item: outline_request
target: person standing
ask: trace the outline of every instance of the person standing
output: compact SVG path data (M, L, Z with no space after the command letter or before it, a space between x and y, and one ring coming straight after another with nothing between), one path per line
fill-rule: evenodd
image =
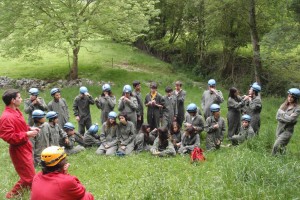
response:
M165 90L166 94L163 98L165 103L165 106L163 110L163 114L162 127L168 128L169 130L172 124L172 123L178 114L177 107L176 97L173 95L172 94L173 91L171 87L167 86Z
M206 120L206 124L205 129L207 133L206 140L206 151L219 149L223 140L225 131L225 123L224 119L220 116L220 106L217 104L212 104L210 107L210 111L212 112L212 116L208 117Z
M186 90L185 92L182 88L182 82L178 81L176 81L175 84L175 90L171 93L176 97L177 109L177 115L175 115L174 120L176 120L181 127L183 122L184 121L185 115L185 110L184 103L186 95Z
M132 93L132 89L130 85L125 85L123 88L123 94L122 96L119 100L118 110L121 112L126 112L127 116L127 119L132 122L135 126L136 128L137 124L137 112L136 112L138 108L138 102L136 98L137 97L134 97Z
M35 137L39 133L39 128L35 127L29 127L26 123L24 117L19 109L22 102L22 99L19 91L14 89L7 89L2 96L2 99L6 106L4 110L0 119L0 138L9 144L9 151L11 159L15 169L18 174L20 178L11 190L6 194L6 198L14 198L22 195L26 188L30 189L32 185L32 181L35 174L32 147L29 138Z
M116 104L116 98L113 94L111 90L111 86L108 84L104 84L102 87L102 93L99 97L95 99L95 101L97 108L101 110L101 120L102 124L106 122L108 118L108 114L112 111L113 111Z
M151 130L160 127L160 119L162 110L164 107L164 100L162 96L157 91L157 84L153 82L153 83L150 84L150 93L147 94L145 98L145 105L148 109L147 110L147 119L148 123L150 126Z
M216 82L214 79L210 79L208 82L208 89L203 92L201 104L204 115L204 119L206 120L209 116L211 116L210 106L213 104L217 104L220 105L224 100L223 95L221 91L216 89Z
M136 110L137 116L137 128L136 128L138 132L140 130L142 125L144 122L144 109L142 97L141 90L141 85L139 81L133 81L133 85L134 91L132 93L134 97L136 97L138 104L138 109Z
M62 147L55 146L51 146L42 151L41 158L42 171L35 175L32 186L31 196L31 200L55 200L53 199L62 200L73 200L77 199L84 200L95 200L92 194L86 191L85 187L80 182L77 177L68 174L68 169L70 165L66 159L67 155Z
M258 93L261 91L261 87L257 84L253 83L255 84L252 84L249 90L249 94L250 95L246 96L245 101L244 114L247 114L251 116L251 122L250 124L256 134L260 133L259 132L260 126L260 113L262 109L262 107L261 98L260 98Z
M85 131L85 127L88 130L92 124L92 122L90 110L90 105L94 105L94 100L90 94L89 95L88 90L86 87L82 86L79 91L80 93L74 100L73 107L74 115L78 124L78 132L82 135L84 135Z
M69 115L68 106L65 99L61 97L61 93L59 88L55 88L51 89L50 93L53 98L48 104L48 111L56 111L54 112L58 113L58 123L61 129L62 127L63 129L64 124L68 122L69 120Z
M292 88L288 90L288 96L286 100L280 107L277 112L276 117L278 123L276 131L276 140L273 146L272 155L276 155L279 153L283 154L284 152L285 154L286 147L288 144L293 134L294 130L294 126L296 125L300 112L299 100L300 96L300 90L296 88Z
M36 88L32 88L29 90L30 98L27 98L24 102L24 110L27 115L28 113L28 124L31 126L33 126L34 123L32 117L32 113L33 111L38 109L43 111L47 111L47 106L43 98L39 97L38 98L39 92L40 91Z
M239 133L239 129L241 125L241 120L240 122L241 116L241 109L245 104L245 100L247 97L242 98L242 97L239 96L238 91L236 88L232 87L229 91L229 96L227 104L228 111L227 115L228 129L228 139L229 139L233 136L238 134Z

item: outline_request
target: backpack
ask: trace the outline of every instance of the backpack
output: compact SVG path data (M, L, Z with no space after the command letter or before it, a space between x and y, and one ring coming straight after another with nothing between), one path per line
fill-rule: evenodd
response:
M195 147L191 153L191 163L199 161L205 161L206 159L203 154L204 151L200 148L199 147Z

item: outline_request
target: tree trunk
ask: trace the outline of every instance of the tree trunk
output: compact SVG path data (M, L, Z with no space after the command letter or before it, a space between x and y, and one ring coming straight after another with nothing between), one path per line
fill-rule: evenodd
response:
M262 66L260 52L259 38L257 29L256 18L256 14L255 7L256 5L255 0L250 0L249 13L249 22L251 38L252 42L253 52L253 62L255 78L256 82L260 83L261 82L260 78L260 74L262 70Z
M73 60L72 67L69 73L69 80L74 80L78 78L78 55L80 48L80 46L76 46L78 47L73 48Z

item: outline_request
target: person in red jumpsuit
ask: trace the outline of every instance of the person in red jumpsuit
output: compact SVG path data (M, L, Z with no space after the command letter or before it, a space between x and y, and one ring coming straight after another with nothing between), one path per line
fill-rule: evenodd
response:
M32 146L29 140L29 138L37 135L40 129L38 128L29 127L26 123L24 117L19 109L22 102L21 96L18 90L12 89L7 89L2 96L2 99L6 106L4 110L0 119L0 137L9 144L9 151L11 159L16 171L20 177L19 181L15 185L6 195L7 200L8 199L23 195L24 189L30 189L31 187L33 178L35 174L34 164L33 163Z
M69 175L67 172L69 165L66 159L66 154L63 148L58 146L50 146L42 151L41 158L42 172L37 173L33 179L31 195L31 200L80 200L95 200L92 194L86 191L85 187L81 184L77 177Z

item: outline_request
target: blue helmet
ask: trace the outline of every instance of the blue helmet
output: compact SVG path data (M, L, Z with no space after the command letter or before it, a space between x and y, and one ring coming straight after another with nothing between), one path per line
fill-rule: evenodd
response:
M131 86L129 85L125 85L123 88L123 92L128 93L129 91L129 94L132 90Z
M38 96L39 95L39 91L38 88L31 88L29 91L30 96L31 95Z
M80 87L79 92L80 90L80 94L84 94L88 92L88 90L85 86L81 86L83 87Z
M117 117L117 113L113 111L111 111L110 113L109 111L108 118L112 119L116 119Z
M187 108L187 112L191 113L196 112L197 112L197 107L195 103L192 103L188 105Z
M88 129L90 130L88 130L90 134L96 134L98 131L98 124L94 124Z
M246 121L250 122L251 120L251 116L247 114L246 114L242 116L242 121Z
M50 92L51 96L55 94L55 93L59 93L60 91L60 89L58 88L53 88L53 90L52 88Z
M220 106L217 104L212 104L210 107L210 111L213 112L219 112L220 110Z
M251 87L254 91L259 92L261 91L261 86L256 83L253 83L251 86Z
M216 81L214 79L210 79L208 82L208 85L211 86L215 86L216 85Z
M288 90L288 94L291 94L294 98L298 99L300 96L300 90L297 88L292 88Z
M104 84L102 87L102 91L110 91L111 90L111 86L108 84Z
M54 111L49 111L46 115L47 120L48 119L52 119L58 117L58 113L57 113Z
M65 123L63 128L65 129L69 129L74 130L75 128L75 126L70 122L66 122L68 123Z
M41 110L37 109L39 110L34 110L32 113L32 118L35 119L40 119L45 117L45 112Z

